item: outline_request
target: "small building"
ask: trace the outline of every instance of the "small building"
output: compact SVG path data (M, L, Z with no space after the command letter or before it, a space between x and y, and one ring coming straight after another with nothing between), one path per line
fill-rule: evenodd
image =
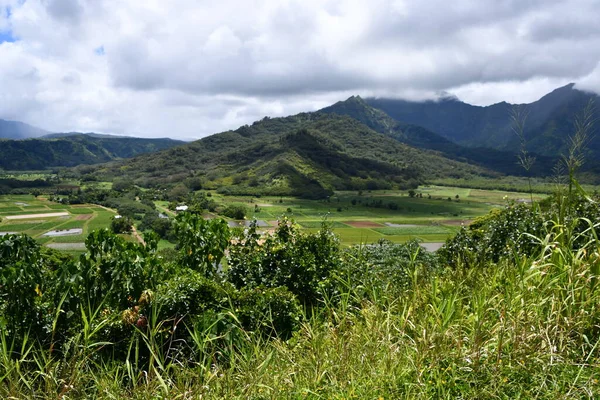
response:
M182 206L178 206L174 209L179 212L182 211L186 211L188 210L188 206L186 205L180 205Z

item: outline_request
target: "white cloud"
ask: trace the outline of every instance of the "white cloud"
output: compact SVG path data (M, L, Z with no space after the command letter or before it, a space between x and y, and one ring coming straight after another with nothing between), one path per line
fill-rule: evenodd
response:
M0 118L18 119L54 131L80 130L149 136L199 137L254 121L266 115L277 116L313 110L353 94L424 99L446 90L476 104L488 104L504 100L517 103L533 101L552 89L574 80L584 89L600 91L600 6L600 0L469 1L363 0L255 0L248 1L144 0L0 0L0 30L9 30L19 41L0 43Z

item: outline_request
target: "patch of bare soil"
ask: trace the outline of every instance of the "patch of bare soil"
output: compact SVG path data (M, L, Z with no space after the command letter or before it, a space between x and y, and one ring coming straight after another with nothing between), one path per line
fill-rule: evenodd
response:
M383 227L383 225L381 224L370 221L344 221L343 223L353 227L356 228L372 228Z

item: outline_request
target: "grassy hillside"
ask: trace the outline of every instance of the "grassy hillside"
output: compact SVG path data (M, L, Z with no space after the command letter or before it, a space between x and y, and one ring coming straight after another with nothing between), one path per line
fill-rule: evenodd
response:
M288 194L299 195L308 193L347 189L409 188L414 187L429 177L453 177L479 175L495 176L494 172L475 166L447 159L438 153L416 149L373 130L358 121L348 117L323 113L304 114L282 118L266 119L236 130L213 135L195 142L157 153L96 167L92 171L78 169L91 177L130 177L140 186L153 187L180 182L189 177L198 177L206 188L219 188L230 193L265 194Z
M82 134L75 134L56 138L44 138L20 140L0 140L0 168L7 170L41 170L54 167L69 167L84 164L91 164L100 163L122 158L126 158L145 153L154 152L183 144L184 142L168 139L152 139L121 137L99 137Z

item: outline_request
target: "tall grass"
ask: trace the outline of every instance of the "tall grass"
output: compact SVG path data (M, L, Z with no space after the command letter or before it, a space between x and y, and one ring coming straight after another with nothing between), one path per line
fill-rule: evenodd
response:
M99 310L81 310L85 328L60 355L26 339L15 360L10 337L0 336L0 395L4 398L292 398L342 399L455 398L595 398L599 396L600 298L598 287L600 264L599 222L580 221L587 228L569 240L568 226L550 225L547 236L537 238L542 245L542 253L533 257L516 256L482 269L446 269L435 275L427 274L425 265L414 265L412 283L400 296L392 296L384 289L378 289L366 300L360 282L345 281L346 291L307 315L299 331L289 341L267 340L238 328L233 312L219 315L209 323L187 326L163 322L144 330L136 329L126 364L96 362L95 351L110 344L93 340L105 323ZM160 331L173 328L189 330L192 340L179 348L187 357L187 363L173 362L172 345L162 342ZM214 326L225 321L230 329L217 334ZM585 237L585 244L576 249L572 247L573 240ZM141 353L148 356L144 363L140 362Z

